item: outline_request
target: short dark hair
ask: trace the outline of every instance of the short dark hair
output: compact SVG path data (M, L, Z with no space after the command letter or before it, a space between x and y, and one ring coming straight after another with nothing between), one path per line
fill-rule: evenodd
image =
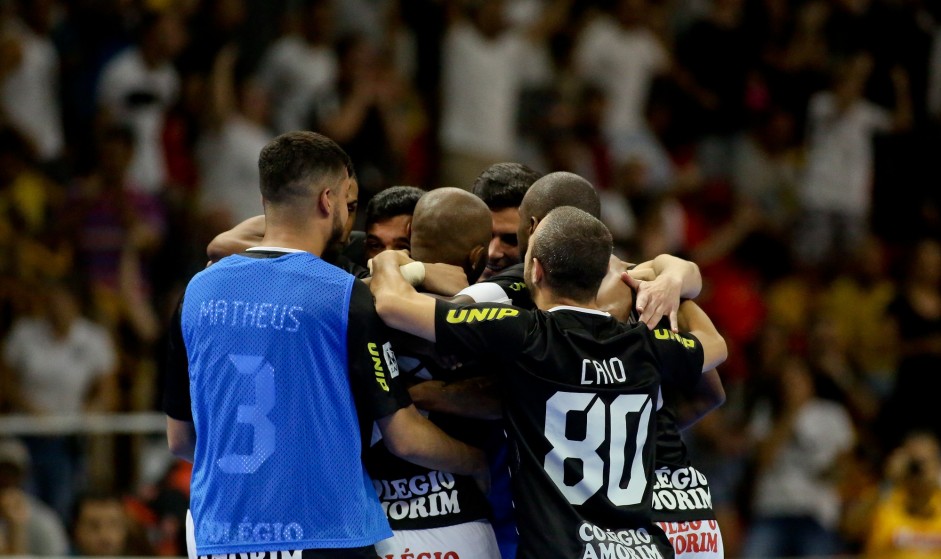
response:
M538 233L533 240L531 256L539 260L545 273L544 281L557 294L580 302L589 301L595 298L602 281L608 270L610 257L613 250L612 235L602 222L585 211L569 206L565 206L551 210L541 222Z
M280 135L267 144L262 150L259 157L260 184L262 196L268 201L276 203L311 194L310 185L333 175L341 175L347 177L352 176L352 163L348 155L332 140L323 135L307 131L295 131Z
M472 188L473 193L484 201L491 210L497 210L519 207L527 190L537 180L542 177L542 174L520 163L508 162L502 162L490 166L475 179Z
M365 222L366 229L373 223L401 215L412 215L419 200L426 193L422 189L410 186L394 186L381 191L372 197L367 204Z

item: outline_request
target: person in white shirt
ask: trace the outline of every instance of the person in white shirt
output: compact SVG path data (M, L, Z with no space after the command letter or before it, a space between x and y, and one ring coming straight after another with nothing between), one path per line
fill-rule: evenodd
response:
M238 54L234 46L228 46L218 53L209 81L208 109L205 113L205 125L197 144L196 156L200 179L200 210L211 223L212 230L225 230L246 219L262 213L261 198L258 190L259 176L257 161L262 148L274 137L265 124L269 113L266 91L252 78L244 79L236 86L235 68Z
M516 130L520 90L535 49L559 26L565 22L572 0L554 0L531 26L523 31L506 26L503 1L499 0L473 1L465 14L455 14L445 35L442 56L441 114L440 140L443 151L440 184L469 190L474 180L484 169L498 162L516 159L517 143Z
M312 121L316 116L319 104L332 95L336 83L338 70L336 56L333 49L335 5L331 0L311 0L305 3L305 8L293 20L299 23L300 28L281 37L273 43L263 57L258 68L258 79L269 95L274 111L272 117L274 133L309 129Z
M58 94L59 90L59 58L54 44L49 36L51 2L22 2L22 18L8 16L0 18L0 41L10 42L18 55L14 65L4 65L0 71L0 111L18 131L28 138L40 161L49 162L62 156L64 145L61 110Z
M757 408L750 426L751 435L757 441L755 485L752 501L753 520L742 551L742 557L775 557L824 556L839 551L836 530L841 505L834 476L838 458L852 447L855 437L853 426L845 407L836 402L817 397L813 378L805 362L799 358L791 358L782 365L771 404Z
M618 160L623 161L633 137L642 135L645 129L645 108L653 79L670 69L670 55L660 40L646 24L647 0L619 0L612 15L603 15L592 20L580 34L575 53L576 69L583 78L599 86L604 92L608 100L605 117L605 132L611 142Z
M136 137L135 154L130 171L132 181L144 192L154 194L163 190L167 177L165 155L161 137L166 112L177 99L180 87L179 76L171 63L185 45L186 38L180 17L172 11L146 14L141 26L139 44L121 52L105 65L98 86L98 104L108 120L130 126Z
M805 174L799 188L798 196L803 216L795 242L796 253L804 263L814 265L829 261L839 261L839 256L853 254L865 238L872 199L873 159L873 139L876 134L904 130L910 126L912 117L907 75L901 68L894 69L892 75L896 93L896 106L894 114L866 100L862 95L872 67L871 56L864 54L854 57L838 68L832 88L811 96L808 112L808 139Z
M15 411L37 415L75 415L87 411L108 411L113 409L117 396L117 383L116 379L117 355L110 335L104 328L81 315L75 295L65 283L38 288L46 295L42 301L44 314L34 317L22 317L16 320L3 344L2 361L12 374L5 389ZM32 481L38 496L57 511L63 519L67 517L77 480L76 476L81 457L76 454L71 438L59 436L24 437L32 459Z

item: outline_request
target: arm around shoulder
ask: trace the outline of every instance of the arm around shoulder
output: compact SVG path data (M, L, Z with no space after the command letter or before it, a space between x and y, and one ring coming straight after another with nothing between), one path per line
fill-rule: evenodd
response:
M401 275L400 266L409 259L403 251L386 251L373 258L373 276L369 286L376 302L376 310L380 317L388 326L420 337L435 342L435 299L418 293Z
M687 300L681 304L678 317L681 330L687 331L696 336L703 348L703 372L713 369L725 361L728 356L728 349L725 341L705 312L692 301Z
M382 432L384 444L396 456L427 468L463 475L473 476L485 488L489 483L489 471L484 453L480 450L455 439L446 434L418 412L414 405L409 405L377 421Z
M265 233L266 224L265 216L260 215L244 220L231 229L217 235L207 247L207 255L211 262L216 262L224 257L243 252L248 249L259 245Z

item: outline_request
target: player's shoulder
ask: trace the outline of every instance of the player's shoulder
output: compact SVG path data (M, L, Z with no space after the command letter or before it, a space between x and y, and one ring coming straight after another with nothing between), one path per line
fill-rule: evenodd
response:
M522 280L525 275L525 267L523 263L518 263L507 267L484 281L498 283L513 280Z
M523 263L519 263L508 267L497 274L484 281L498 285L506 290L508 295L512 295L513 292L520 292L528 290L525 280L525 272Z

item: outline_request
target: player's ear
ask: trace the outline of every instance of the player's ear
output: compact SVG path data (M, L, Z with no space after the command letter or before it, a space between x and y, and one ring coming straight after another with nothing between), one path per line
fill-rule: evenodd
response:
M529 235L532 236L534 233L538 225L539 221L535 216L530 217L529 231Z
M318 198L318 207L321 212L325 215L330 215L334 208L334 204L332 198L332 190L329 188L325 188L320 194Z
M532 277L531 279L534 285L541 283L544 277L544 271L543 267L541 263L535 256L532 260L532 264L531 271Z
M484 270L488 259L488 247L484 246L476 246L471 251L468 256L469 271L468 280L471 284L475 283Z

